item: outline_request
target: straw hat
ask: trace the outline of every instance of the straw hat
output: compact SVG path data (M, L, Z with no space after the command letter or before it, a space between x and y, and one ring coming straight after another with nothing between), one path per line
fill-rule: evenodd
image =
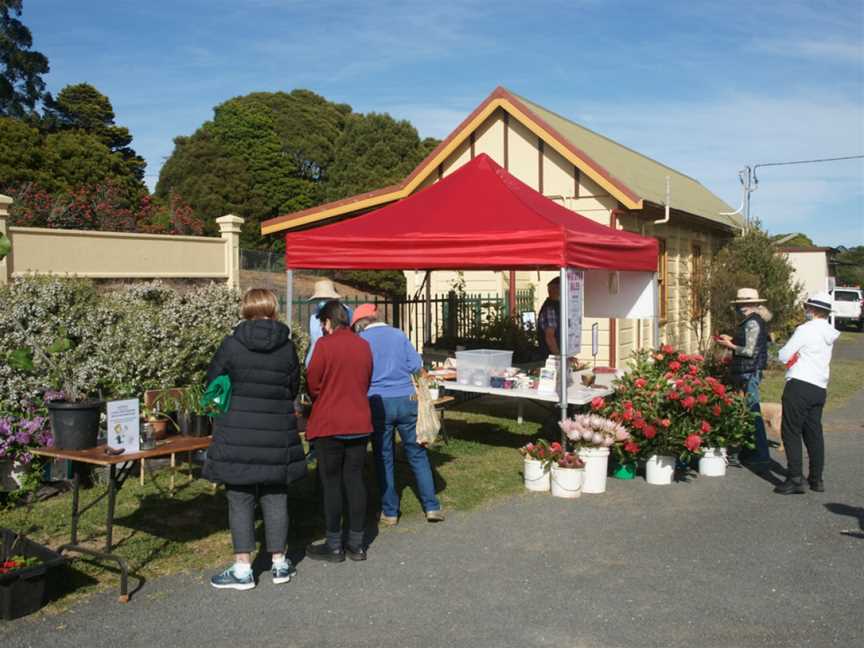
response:
M336 290L333 281L329 279L322 279L315 282L313 295L307 301L312 301L322 299L341 299L341 297Z
M825 292L817 292L812 295L804 302L804 306L807 307L816 308L828 312L832 312L833 301L832 296Z
M731 301L732 304L753 304L766 302L767 300L760 298L757 290L750 288L738 288L736 299Z

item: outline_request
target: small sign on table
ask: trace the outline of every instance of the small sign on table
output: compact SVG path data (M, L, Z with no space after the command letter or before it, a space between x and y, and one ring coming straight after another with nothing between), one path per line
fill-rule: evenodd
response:
M140 452L140 423L139 402L138 398L118 401L107 401L107 446L116 449L122 449L127 453Z

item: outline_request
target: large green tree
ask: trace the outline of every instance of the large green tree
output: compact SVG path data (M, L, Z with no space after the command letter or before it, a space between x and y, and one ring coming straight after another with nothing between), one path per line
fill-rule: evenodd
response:
M44 55L32 49L32 36L29 30L18 18L22 15L23 0L0 0L0 116L33 117L38 104L48 97L42 75L49 73L48 60Z
M234 213L246 219L242 240L243 247L280 249L280 238L261 238L260 225L262 220L390 184L404 177L436 143L432 140L421 141L415 129L407 122L399 122L386 115L364 115L353 113L350 106L331 102L309 90L295 90L289 93L255 93L227 101L214 109L214 117L190 136L175 138L175 150L163 166L156 192L159 197L175 191L191 204L197 213L210 220L227 213Z
M837 263L836 270L836 277L837 285L842 286L860 286L864 287L864 246L850 247L852 248L839 247L835 259Z
M736 324L736 316L730 302L734 299L738 288L747 287L757 289L762 297L767 300L766 305L773 315L771 329L782 336L791 331L801 313L798 307L799 285L793 280L793 269L786 257L777 253L771 238L757 224L728 242L713 259L710 270L706 275L711 281L705 296L709 300L714 330L727 333L734 331Z

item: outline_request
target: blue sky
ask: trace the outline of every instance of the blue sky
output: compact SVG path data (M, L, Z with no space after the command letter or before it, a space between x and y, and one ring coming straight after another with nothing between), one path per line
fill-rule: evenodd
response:
M193 133L222 101L250 92L308 88L362 112L376 111L411 120L423 136L445 137L498 84L696 178L736 208L742 200L736 172L746 164L864 154L864 5L859 0L816 3L792 0L761 2L657 2L617 0L454 2L289 0L85 0L25 0L23 20L33 32L34 47L48 56L52 70L46 79L53 93L70 83L89 82L111 98L119 123L132 129L135 149L148 160L148 183L154 186L162 161L172 152L174 136ZM864 245L864 159L827 164L763 169L752 210L771 232L804 231L820 245Z

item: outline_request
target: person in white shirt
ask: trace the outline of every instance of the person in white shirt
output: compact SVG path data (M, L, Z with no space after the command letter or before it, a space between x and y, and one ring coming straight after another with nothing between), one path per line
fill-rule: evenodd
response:
M832 308L832 297L822 291L809 297L804 304L807 321L796 328L795 332L778 354L779 360L787 365L786 380L782 398L782 438L787 458L787 480L774 490L780 494L800 494L805 492L802 468L803 459L802 438L809 456L809 469L808 482L812 491L823 492L824 443L821 417L826 398L830 371L829 367L834 343L840 334L827 320Z

